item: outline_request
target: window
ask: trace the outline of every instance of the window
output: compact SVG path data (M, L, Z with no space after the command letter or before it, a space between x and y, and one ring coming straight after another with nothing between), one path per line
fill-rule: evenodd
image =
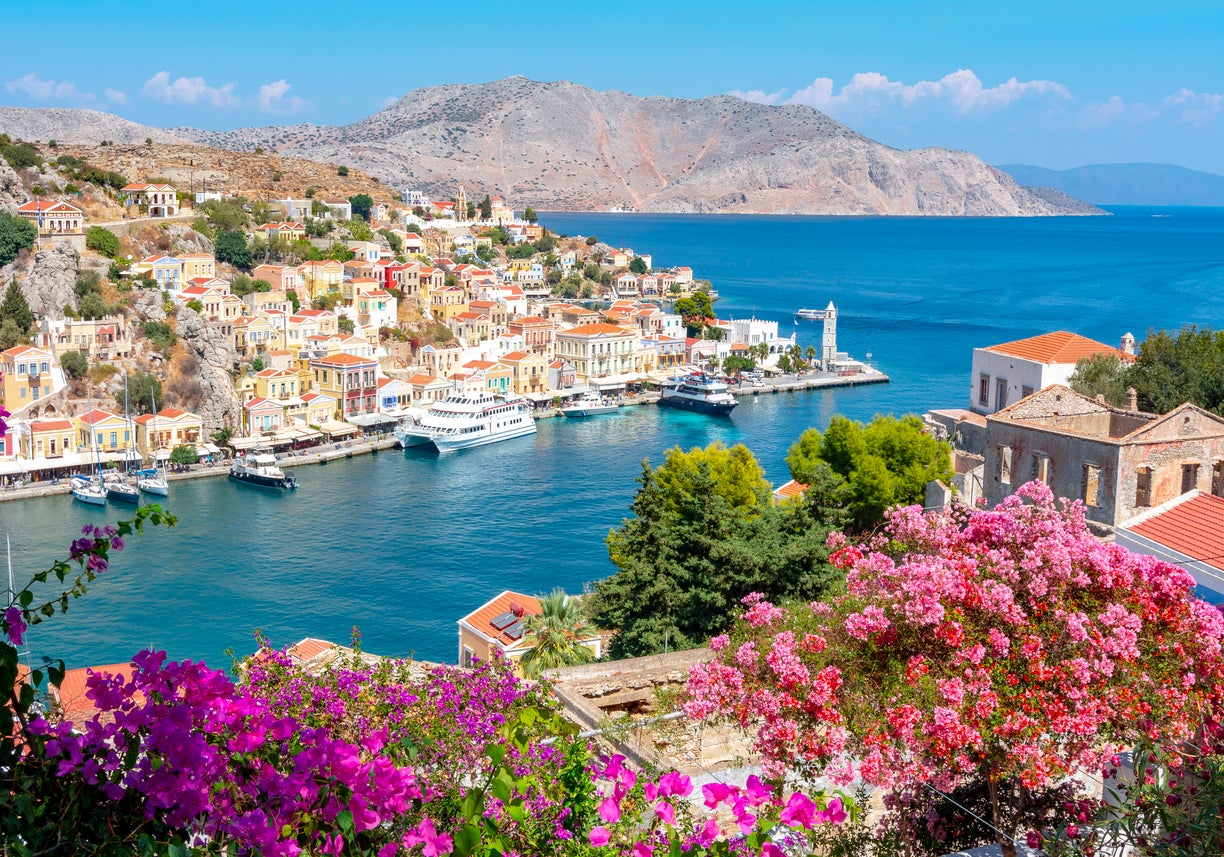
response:
M1001 410L1005 408L1007 404L1007 379L1003 378L996 378L996 399L995 410Z
M989 388L990 376L984 373L979 375L979 388L978 403L982 406L987 406L989 399Z
M1034 389L1030 386L1022 386L1022 398L1026 398L1034 394Z
M1032 478L1040 481L1048 485L1050 481L1050 476L1051 470L1049 457L1043 453L1034 453L1032 461Z
M117 432L110 432L109 437L109 443L110 447L115 448L117 445Z
M1008 446L998 445L997 450L999 464L997 477L1001 484L1010 486L1011 482L1012 456L1012 449Z
M1082 497L1086 506L1093 507L1099 506L1099 466L1091 464L1084 464L1083 469Z
M1193 490L1197 487L1199 467L1197 463L1182 464L1181 494Z
M1217 496L1224 496L1224 461L1217 461L1213 467L1212 484L1211 493Z
M1149 467L1144 467L1137 470L1135 505L1139 508L1151 506L1151 495L1152 469Z

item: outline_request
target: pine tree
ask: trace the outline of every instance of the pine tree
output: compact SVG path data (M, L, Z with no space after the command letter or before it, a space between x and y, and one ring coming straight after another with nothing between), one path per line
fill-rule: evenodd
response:
M22 291L15 280L11 280L0 307L0 324L3 320L11 319L21 333L25 334L29 332L33 325L34 315Z

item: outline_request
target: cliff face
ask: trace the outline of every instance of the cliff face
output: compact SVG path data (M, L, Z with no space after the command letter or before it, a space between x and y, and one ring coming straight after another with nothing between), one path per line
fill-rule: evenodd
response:
M349 126L296 125L215 132L186 128L157 131L90 111L31 111L47 118L0 107L0 128L25 138L73 140L187 140L239 153L256 149L358 168L397 188L416 188L449 199L463 183L469 200L489 192L544 210L600 210L619 205L645 211L685 212L1000 216L1084 213L1081 208L1032 193L970 153L937 149L903 151L886 148L809 107L760 105L724 95L694 100L599 92L567 82L542 83L516 77L486 84L441 86L414 91L384 110ZM63 128L54 131L51 116L58 116Z

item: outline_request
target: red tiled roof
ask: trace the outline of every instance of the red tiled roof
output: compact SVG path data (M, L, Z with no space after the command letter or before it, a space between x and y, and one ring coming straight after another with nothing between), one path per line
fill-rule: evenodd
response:
M124 663L67 670L56 694L57 700L66 718L76 723L82 723L92 718L97 709L93 701L86 696L88 676L93 672L107 676L117 676L128 682L131 678L133 669L130 663Z
M1200 492L1159 513L1126 527L1130 531L1157 542L1178 552L1224 571L1224 498Z
M506 612L518 612L515 608L521 608L523 615L539 615L542 611L539 601L533 597L511 591L505 591L460 620L503 645L515 644L519 639L512 639L494 627L491 621Z
M502 360L515 361L521 360L529 356L528 352L522 351L514 351L503 355Z
M34 420L29 423L29 428L34 432L61 430L69 430L73 429L73 424L71 420L63 419L58 420Z
M619 335L628 332L623 328L613 324L597 323L586 325L578 326L566 331L562 331L557 335L599 336L602 335Z
M309 660L331 649L335 648L335 644L328 641L314 638L305 638L287 649L286 653L292 658L300 662Z
M119 419L118 415L109 413L98 409L93 409L79 417L82 422L91 425L109 419Z
M773 494L780 499L792 499L800 496L811 486L796 481L792 479L775 489Z
M1100 354L1113 354L1127 360L1133 360L1133 356L1125 354L1115 347L1066 331L1058 331L992 346L985 350L1046 364L1073 364L1084 358Z

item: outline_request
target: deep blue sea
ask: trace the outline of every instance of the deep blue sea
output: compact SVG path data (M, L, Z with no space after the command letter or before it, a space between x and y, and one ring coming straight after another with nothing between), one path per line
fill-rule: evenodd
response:
M585 234L653 256L656 267L686 264L720 291L719 316L777 318L788 329L795 309L837 303L840 349L871 361L893 378L890 385L748 398L727 420L646 407L588 421L544 420L536 436L442 457L420 452L389 452L297 470L302 489L290 496L270 495L216 479L174 484L168 507L180 517L178 527L134 539L88 596L31 634L33 654L60 656L74 667L124 661L143 646L227 667L226 649L250 652L256 628L281 646L310 635L345 642L357 624L368 651L438 660L456 658L457 619L505 588L539 593L560 585L572 593L611 572L603 537L627 515L643 457L657 463L669 447L744 442L754 451L775 483L786 480L785 450L807 426L822 428L837 412L857 419L967 405L972 348L1064 328L1113 344L1128 330L1141 340L1148 329L1196 324L1224 327L1224 209L1115 209L1112 217L1029 219L856 218L550 214L542 218L555 232ZM78 527L119 515L56 498L0 503L0 534L10 533L19 581L63 554ZM819 322L799 326L800 343L819 345Z

